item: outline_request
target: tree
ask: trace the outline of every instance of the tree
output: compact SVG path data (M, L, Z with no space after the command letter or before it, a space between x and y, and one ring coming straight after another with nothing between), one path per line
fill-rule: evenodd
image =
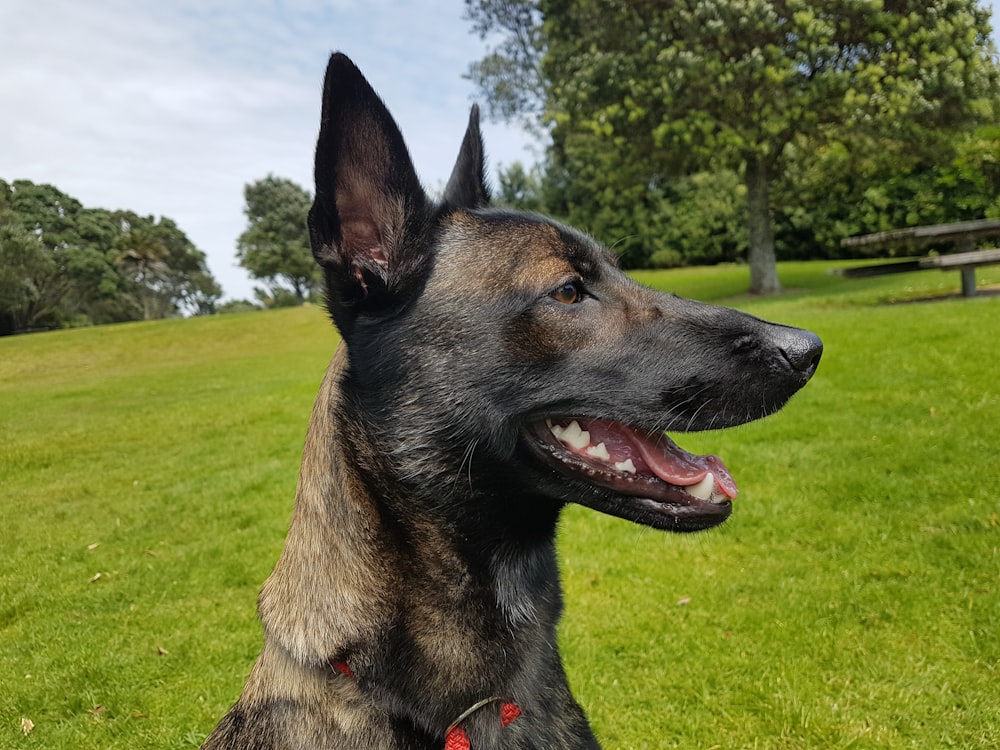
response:
M238 237L237 254L238 261L254 278L267 280L272 288L261 293L270 298L284 298L280 291L290 291L299 305L322 285L317 263L312 256L306 221L312 198L306 190L290 180L270 175L245 186L245 212L250 226Z
M515 3L538 10L535 16L522 10L514 19L538 24L533 32L517 31L523 39L538 35L533 62L541 71L546 118L552 126L554 160L573 175L600 153L604 162L619 160L639 195L685 171L728 168L741 174L745 189L752 293L771 293L780 289L775 263L772 195L786 175L791 151L802 155L830 143L849 139L846 133L866 133L876 140L906 144L909 150L932 154L943 142L942 135L969 126L997 93L997 72L987 11L972 0L784 0L780 2L745 0L628 3L621 0L539 0ZM499 21L510 20L487 10L511 0L467 0L467 13L480 29L512 35ZM489 99L497 98L497 78L479 75L474 67L471 73ZM622 190L617 170L606 179L617 195Z
M217 306L216 312L220 314L231 314L258 311L262 309L259 305L244 299L231 299Z
M18 218L13 212L0 206L0 335L7 335L22 330L30 329L45 311L39 304L41 296L38 281L51 277L53 263L37 236L25 230Z
M488 93L487 104L490 116L496 119L509 120L518 119L528 131L537 133L545 113L545 86L541 63L544 42L542 30L542 12L536 0L466 0L466 17L472 22L474 30L484 40L498 32L504 36L497 48L482 59L471 64L469 77Z
M191 314L208 314L214 311L214 305L222 291L207 269L204 254L194 246L173 220L167 218L141 217L131 212L119 212L112 214L121 231L114 243L115 259L120 272L129 282L129 293L146 320L166 317L179 311Z
M103 277L116 273L102 251L80 233L81 220L86 211L79 202L50 185L18 180L10 184L0 181L0 202L9 213L7 221L9 227L16 223L24 234L34 239L30 246L41 255L35 261L21 266L20 292L6 299L20 299L21 308L14 330L28 330L94 323L91 314L99 297L98 288ZM9 228L5 239L4 255L17 252L16 248L23 243L23 236Z
M539 164L527 169L521 162L516 161L507 167L501 166L498 171L498 183L494 197L494 201L500 205L507 206L521 210L541 213L546 211L545 176Z

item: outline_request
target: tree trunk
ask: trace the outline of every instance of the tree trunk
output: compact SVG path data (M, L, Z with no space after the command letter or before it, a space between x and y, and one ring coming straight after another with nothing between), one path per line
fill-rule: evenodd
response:
M766 166L759 155L751 154L746 157L745 183L747 190L748 222L749 237L750 293L764 295L775 294L781 291L781 285L777 274L774 244L774 234L770 209L769 190L769 177Z

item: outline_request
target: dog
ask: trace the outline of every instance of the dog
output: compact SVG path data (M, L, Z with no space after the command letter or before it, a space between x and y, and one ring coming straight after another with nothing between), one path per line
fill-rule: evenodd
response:
M773 413L810 379L820 359L823 343L812 333L644 288L620 271L611 252L588 236L548 218L491 207L477 109L473 107L457 162L439 201L422 190L400 132L388 110L353 62L338 52L328 62L315 164L315 199L307 218L312 248L325 277L328 311L341 336L311 415L288 540L258 600L265 644L238 701L205 741L206 750L330 748L341 750L543 750L600 747L569 687L557 647L556 627L563 607L553 538L561 508L572 502L653 528L687 533L716 526L728 518L737 489L720 458L686 453L664 431L702 431L738 425Z

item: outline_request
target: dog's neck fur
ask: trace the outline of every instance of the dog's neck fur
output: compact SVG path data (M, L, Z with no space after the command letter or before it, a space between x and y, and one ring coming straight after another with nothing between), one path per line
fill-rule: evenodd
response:
M358 676L358 686L390 714L410 714L425 697L419 693L433 685L434 705L422 709L441 714L411 719L433 731L477 699L494 695L519 697L544 689L569 692L565 685L546 685L552 674L562 675L554 632L562 608L552 535L528 552L496 546L487 559L464 559L455 540L443 539L439 526L428 523L419 542L401 550L386 509L367 487L357 468L357 453L346 438L338 417L343 397L341 384L349 364L345 345L341 343L327 371L314 408L308 432L292 522L284 550L260 597L260 613L267 643L254 674L281 672L284 697L300 698L316 689L316 673L343 659ZM445 652L413 656L411 634L430 629L447 632ZM528 659L517 652L525 643L548 653ZM263 681L251 678L245 698L261 689ZM559 666L547 676L538 673L537 664L553 665ZM414 686L406 672L419 670L421 687ZM528 675L521 664L536 664ZM389 561L405 559L405 569Z

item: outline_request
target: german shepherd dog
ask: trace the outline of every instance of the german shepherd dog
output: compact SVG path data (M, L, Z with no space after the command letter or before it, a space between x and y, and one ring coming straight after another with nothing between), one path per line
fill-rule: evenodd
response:
M598 748L597 740L569 689L556 642L562 602L553 537L561 509L570 501L653 528L687 533L716 526L728 518L737 487L719 458L688 454L663 433L735 426L775 412L814 374L823 346L814 334L642 287L620 271L611 252L582 233L544 217L490 207L476 107L440 203L429 199L418 180L400 132L382 101L347 56L333 54L327 70L315 166L315 200L308 218L313 253L325 274L329 313L342 337L318 394L307 435L293 516L284 549L260 596L259 609L266 639L240 699L203 744L210 749L456 750Z

